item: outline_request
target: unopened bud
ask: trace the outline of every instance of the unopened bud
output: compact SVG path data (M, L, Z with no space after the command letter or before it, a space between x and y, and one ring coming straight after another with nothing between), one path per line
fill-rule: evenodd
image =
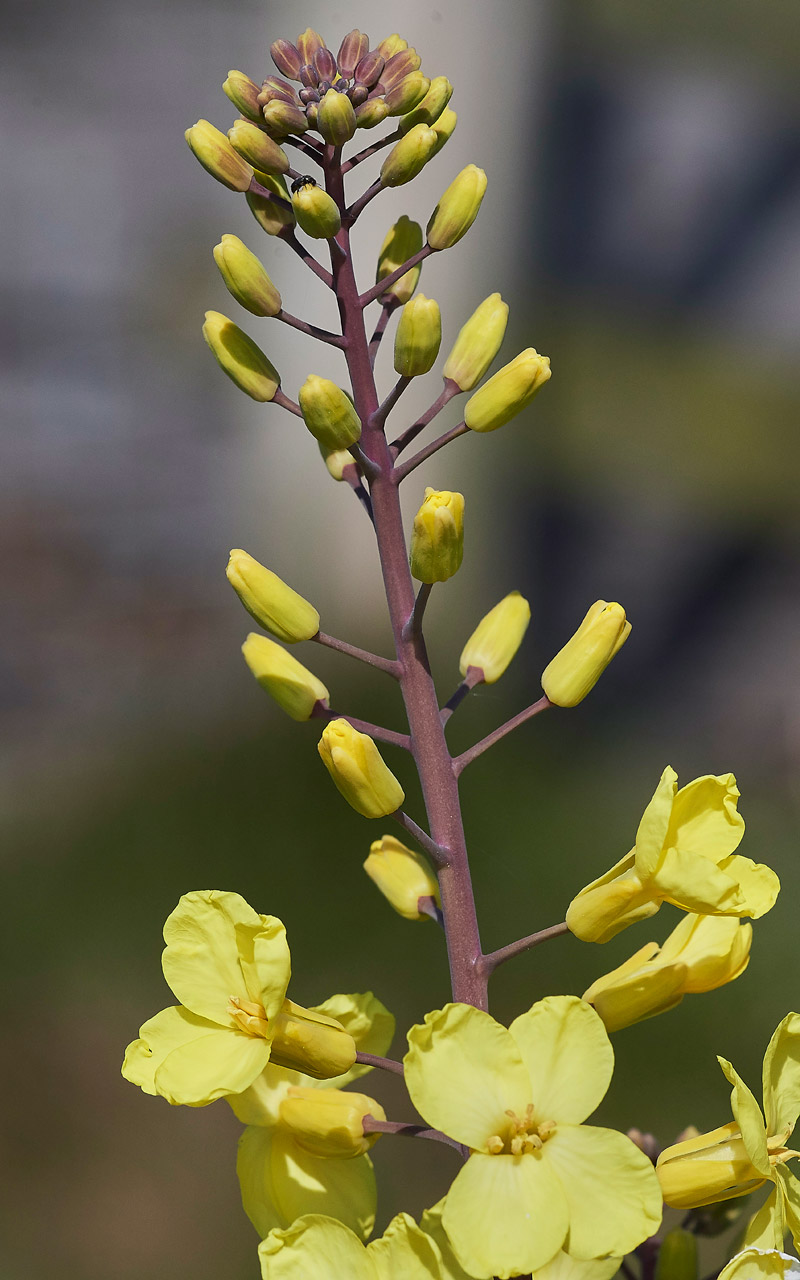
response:
M355 28L346 35L342 41L336 60L340 74L347 79L352 78L356 68L361 60L369 52L369 36Z
M330 695L324 684L288 652L275 642L264 636L251 632L241 648L248 666L258 682L290 717L297 721L309 720L317 703L327 707Z
M414 48L407 47L386 58L380 79L387 92L391 90L410 74L418 71L421 64L421 59Z
M453 246L466 234L478 214L487 186L487 179L485 171L471 164L461 171L443 194L432 214L427 227L427 241L434 250L442 250Z
M201 119L193 126L185 131L185 138L190 148L203 167L216 179L231 190L243 192L247 190L253 177L253 169L236 152L227 138L208 121Z
M272 400L280 384L280 376L264 353L239 327L222 314L215 311L207 311L202 335L223 370L239 388L256 401L267 402Z
M509 309L499 293L493 293L481 303L460 331L443 369L443 378L453 380L462 392L472 390L484 376L500 348L505 334Z
M655 1280L698 1280L698 1248L696 1235L680 1226L666 1233L661 1243L655 1269Z
M393 34L381 41L377 47L377 51L386 61L397 53L402 51L408 49L408 42L397 33Z
M271 1047L270 1062L274 1065L301 1072L316 1079L329 1079L345 1073L352 1067L356 1059L356 1042L339 1022L320 1013L302 1007L286 999L275 1021L275 1032Z
M347 95L332 88L324 96L319 105L316 126L326 142L331 146L341 147L354 136L357 126L355 114L352 103Z
M420 293L403 307L396 333L394 348L394 367L397 373L405 377L421 376L429 372L436 360L441 342L441 317L439 304Z
M364 1134L363 1121L368 1115L379 1121L386 1120L385 1110L375 1100L363 1094L337 1089L323 1089L311 1087L291 1086L280 1105L280 1124L289 1129L298 1145L315 1156L347 1158L364 1154L377 1140L379 1133Z
M384 99L388 110L388 114L392 116L404 116L420 103L425 97L430 87L430 80L419 71L414 71L397 82L392 89L387 92ZM429 123L423 118L422 123Z
M288 226L294 226L295 216L283 176L271 175L256 171L254 177L254 181L277 198L272 199L251 189L246 194L246 202L260 226L270 235L279 235Z
M391 274L422 249L423 243L422 230L419 224L402 215L386 235L379 256L376 275L376 283ZM408 302L417 286L421 269L420 264L408 271L388 289L382 298L393 298L402 303Z
M411 181L423 168L434 152L437 141L437 134L425 125L421 124L416 126L397 142L384 161L380 173L380 180L383 187L396 187Z
M419 581L428 584L447 580L457 572L463 560L463 524L464 498L459 492L437 491L427 486L424 501L414 519L411 541L410 556L411 574Z
M364 55L357 65L354 74L354 87L361 86L369 90L378 83L385 61L379 50L373 50Z
M686 1209L704 1206L716 1200L724 1200L747 1194L765 1181L765 1177L752 1165L738 1123L730 1122L716 1129L664 1149L658 1158L656 1169L665 1203L671 1207Z
M460 672L465 678L470 668L482 669L484 684L494 683L503 675L519 648L530 621L530 608L527 600L517 591L512 591L491 610L484 617L465 645L460 658Z
M309 121L300 106L288 102L279 98L275 97L263 107L263 116L267 129L273 137L281 139L293 134L303 134L309 127Z
M538 354L533 348L528 348L494 374L469 400L465 408L465 422L470 429L477 432L488 432L503 426L527 406L551 375L549 358Z
M344 478L344 472L347 467L356 465L356 460L348 450L340 449L330 449L318 442L320 452L329 473L334 480L341 482Z
M295 45L283 39L277 39L271 46L270 52L275 64L280 71L291 79L298 80L300 71L304 61Z
M261 107L258 101L259 87L245 74L236 70L230 70L222 87L225 94L241 114L250 120L260 123L263 117Z
M307 181L292 193L292 203L298 224L306 234L319 239L335 237L341 226L340 212L333 198L314 183Z
M326 725L318 746L319 754L339 792L356 811L368 818L384 817L400 808L405 798L402 787L386 765L372 739L354 728L345 719L337 719Z
M542 687L550 702L563 707L574 707L589 693L607 666L628 638L631 628L621 604L598 600L589 610L577 631L547 666L542 676Z
M236 120L228 133L228 137L236 152L258 171L271 174L283 174L288 171L289 161L285 152L265 131L256 125L245 120Z
M294 643L312 638L319 630L319 614L315 608L271 571L241 549L232 549L226 572L227 578L244 606L258 624L285 643Z
M313 63L315 55L317 51L326 47L323 38L312 28L308 27L298 38L295 43L303 63L307 65Z
M447 106L453 92L453 86L445 76L439 76L431 80L427 93L400 122L399 129L404 134L417 124L422 123L432 127L439 119Z
M442 148L453 134L457 124L457 113L448 107L442 113L439 118L435 121L431 127L437 136L437 140L433 154L436 155Z
M281 309L281 297L258 258L250 251L238 237L226 233L213 251L214 260L230 293L239 303L254 315L265 317L275 317Z
M380 98L375 98L364 102L355 109L356 128L373 128L382 123L389 113L386 103Z
M409 920L425 920L430 918L429 913L420 911L418 906L420 898L432 898L438 905L440 901L437 880L427 861L421 854L408 848L393 836L385 836L371 844L370 852L363 865L366 872L390 904L400 915Z
M298 392L298 399L306 426L319 443L332 450L347 449L359 440L361 433L361 423L349 397L333 381L310 374Z

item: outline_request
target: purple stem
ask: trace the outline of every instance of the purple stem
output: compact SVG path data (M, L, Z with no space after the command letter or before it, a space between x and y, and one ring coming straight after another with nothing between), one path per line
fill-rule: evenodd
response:
M319 165L323 164L321 148L311 141L306 141L292 135L284 139L284 145L288 143L307 155Z
M387 418L397 403L401 395L410 384L412 379L406 376L401 375L389 393L376 412L371 425L376 426L383 426Z
M466 1159L465 1148L459 1143L438 1130L407 1122L378 1121L368 1114L362 1121L364 1134L375 1133L387 1134L434 1140L445 1144L457 1150Z
M333 288L333 275L323 267L298 240L292 228L287 228L278 235L303 261L329 288Z
M400 676L400 667L398 662L377 655L329 635L320 631L311 639L318 643L359 660L391 675L397 680Z
M394 459L413 441L452 398L461 392L458 386L452 379L445 379L445 384L443 390L437 399L422 416L395 440L390 446Z
M368 493L362 484L361 475L357 464L351 463L343 467L342 478L349 485L364 508L370 520L374 524L374 518L372 510L371 500Z
M340 348L344 346L344 340L341 335L337 335L294 316L282 309L275 318L312 337Z
M395 130L353 157L347 161L342 166L342 173L345 174L381 150L399 140L401 135L399 130Z
M461 703L475 686L483 682L484 676L483 669L478 667L470 666L464 679L442 709L440 715L443 725L447 722Z
M343 212L342 219L348 228L352 227L365 207L384 189L380 179L376 179L354 203L350 208Z
M488 954L483 957L481 967L489 974L506 961L531 949L552 938L563 935L569 931L567 924L563 922L528 936Z
M293 208L290 200L277 194L261 185L254 177L250 183L249 190L260 197L276 204L292 212Z
M433 896L429 895L424 895L419 898L417 904L417 909L419 913L427 916L443 927L443 918L441 910Z
M378 283L361 295L356 294L354 301L360 308L364 308L379 297L411 269L435 251L426 243L421 249L393 272L381 279Z
M452 441L470 430L464 422L446 432L421 450L403 465L396 469L395 475L398 483L404 479L422 463Z
M543 697L511 719L453 760L453 769L457 776L473 761L508 734L531 718L553 705L544 695Z
M430 856L435 865L439 868L443 866L446 858L447 851L438 846L422 828L402 810L397 810L391 815Z
M373 1067L385 1070L403 1076L404 1070L402 1063L389 1058L358 1051L356 1054L356 1062Z
M399 304L396 298L392 296L389 301L385 302L369 344L370 364L374 368L375 359L390 318L396 308Z
M299 405L284 393L279 386L273 397L272 403L277 404L296 416L302 417L302 412Z
M338 719L344 719L355 729L389 745L399 747L411 752L411 740L409 735L396 732L344 713L325 707L317 701L312 712L311 718L323 720L327 722Z

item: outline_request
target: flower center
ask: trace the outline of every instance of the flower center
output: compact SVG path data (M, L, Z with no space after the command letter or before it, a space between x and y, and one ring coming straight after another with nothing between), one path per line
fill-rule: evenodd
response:
M228 1003L227 1011L240 1029L251 1036L267 1038L268 1030L268 1022L264 1008L259 1003L243 1000L235 996L230 996Z
M768 1136L767 1141L768 1156L770 1164L773 1167L784 1163L789 1159L799 1155L799 1152L786 1148L785 1144L791 1132L791 1125L787 1127L780 1135Z
M555 1121L545 1121L538 1124L534 1119L534 1107L532 1103L527 1105L525 1112L521 1117L511 1109L505 1112L510 1122L505 1128L505 1133L492 1135L488 1140L487 1145L490 1154L510 1154L516 1156L532 1153L542 1148L544 1144L552 1135L557 1127Z

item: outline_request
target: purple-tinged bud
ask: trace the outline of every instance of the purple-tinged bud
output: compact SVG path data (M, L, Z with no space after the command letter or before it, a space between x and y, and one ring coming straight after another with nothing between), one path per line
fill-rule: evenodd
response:
M329 89L319 104L316 126L327 144L340 148L354 136L357 126L354 108L346 94L339 93L334 89Z
M303 85L307 87L316 87L319 83L319 77L314 67L309 65L304 65L300 71L300 79Z
M384 100L391 116L402 116L409 112L420 102L424 99L430 86L430 81L420 71L411 73L395 84L387 93Z
M387 91L394 87L397 83L412 72L419 70L421 63L421 59L414 48L407 48L397 53L387 60L381 74L381 80Z
M301 101L305 106L312 102L317 103L320 97L318 90L313 88L304 88L300 90L299 96Z
M356 83L349 89L348 94L355 108L365 103L369 96L369 91L366 85Z
M236 70L230 70L222 87L225 94L241 114L251 121L260 122L262 118L260 105L258 101L259 88L246 74Z
M291 79L298 80L300 69L304 61L295 45L288 41L279 38L271 46L271 56L278 70Z
M307 120L310 128L315 128L317 124L318 108L318 103L313 102L308 104L306 111Z
M384 56L377 50L368 53L359 61L354 73L354 79L357 84L364 84L370 89L377 83L385 65Z
M433 79L425 96L401 121L399 126L401 133L405 133L416 124L423 123L433 127L444 111L453 93L453 86L446 77L440 76Z
M332 83L337 73L337 65L333 53L326 47L322 47L314 54L313 65L317 71L321 80L326 80Z
M301 134L307 131L309 124L305 113L300 106L294 106L284 101L276 99L267 104L263 110L265 123L268 130L273 137L280 139L284 138L293 133Z
M408 49L408 42L401 37L396 32L380 42L377 48L378 52L387 60L399 52Z
M266 77L262 83L262 91L270 89L290 102L297 103L297 91L294 86L282 78L271 75Z
M369 39L367 35L356 28L344 37L337 56L337 63L340 74L347 79L352 77L356 67L360 61L367 53L369 49Z
M229 141L239 155L260 172L273 174L286 173L289 167L288 157L279 145L261 128L244 120L237 120L228 132Z
M320 49L325 47L325 43L321 36L309 26L298 38L296 42L298 50L304 64L313 64L315 52Z
M381 99L374 99L360 103L355 110L356 127L361 128L372 128L382 123L389 113L386 103Z

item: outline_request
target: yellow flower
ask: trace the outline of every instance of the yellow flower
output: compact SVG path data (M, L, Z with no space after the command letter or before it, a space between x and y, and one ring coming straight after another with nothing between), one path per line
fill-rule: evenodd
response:
M610 1033L672 1008L680 1002L685 994L711 991L739 977L748 966L753 927L735 918L687 914L660 947L654 942L648 943L620 966L595 981L581 997L597 1010Z
M800 1280L800 1263L797 1258L774 1249L769 1250L750 1247L735 1255L719 1274L718 1280Z
M269 1061L313 1071L318 1077L334 1076L352 1066L356 1052L353 1039L336 1020L301 1008L284 998L290 975L290 957L283 924L275 917L257 914L237 893L201 891L184 895L164 925L163 974L181 1004L162 1010L141 1027L138 1039L128 1046L122 1069L124 1077L150 1094L159 1094L173 1104L204 1106L219 1098L244 1091L257 1079Z
M244 1209L261 1239L275 1228L287 1228L302 1214L321 1213L338 1218L362 1238L368 1238L374 1225L377 1196L374 1171L368 1155L320 1156L309 1151L284 1119L283 1105L293 1089L319 1089L323 1095L346 1086L373 1069L358 1062L342 1075L322 1082L300 1072L269 1065L247 1090L227 1099L237 1118L247 1126L238 1144L237 1167ZM345 1028L360 1051L384 1056L388 1052L394 1033L394 1018L371 992L333 996L312 1012L334 1019Z
M680 1208L693 1208L743 1195L769 1180L774 1185L769 1197L748 1227L744 1242L755 1247L780 1249L787 1226L797 1246L800 1241L800 1183L784 1164L799 1153L786 1147L800 1113L800 1015L791 1012L782 1021L771 1038L763 1062L763 1115L753 1095L727 1060L717 1057L721 1067L732 1087L731 1104L735 1121L664 1150L658 1159L657 1170L666 1204Z
M517 591L512 591L491 610L484 617L465 645L460 658L460 672L465 678L470 668L482 669L484 683L489 684L496 682L504 673L515 655L523 639L530 620L530 608L527 600Z
M447 1195L441 1222L460 1264L470 1274L508 1278L540 1269L564 1247L573 1258L589 1260L601 1255L624 1255L657 1229L661 1215L661 1194L650 1160L623 1134L582 1124L604 1097L613 1073L613 1051L601 1019L590 1006L572 996L554 996L538 1002L506 1029L484 1012L462 1004L449 1004L409 1031L409 1051L404 1060L406 1085L413 1103L427 1122L472 1149Z
M337 719L326 725L318 746L319 754L340 794L363 816L373 818L386 816L400 808L405 797L402 788L383 760L372 738L354 728L345 719Z
M418 911L419 898L431 898L440 906L438 883L426 859L419 853L410 849L394 837L386 835L370 845L370 852L363 865L366 872L395 910L406 919L420 921L429 920L430 914Z
M441 1256L436 1245L406 1213L400 1213L391 1221L383 1236L364 1246L353 1232L336 1220L318 1215L303 1216L287 1230L273 1230L259 1247L262 1280L292 1280L307 1276L320 1280L444 1280L445 1273L441 1270Z
M414 519L410 551L410 563L412 575L418 580L427 584L444 581L454 575L460 567L463 559L463 526L464 498L459 492L437 491L430 487L426 487L424 500Z
M734 775L705 775L677 790L677 773L667 766L640 823L634 849L606 873L582 889L569 906L566 917L570 931L585 941L605 942L633 922L654 915L664 901L697 914L759 918L773 907L781 885L773 870L735 853L744 831L744 823L737 811L739 793Z

